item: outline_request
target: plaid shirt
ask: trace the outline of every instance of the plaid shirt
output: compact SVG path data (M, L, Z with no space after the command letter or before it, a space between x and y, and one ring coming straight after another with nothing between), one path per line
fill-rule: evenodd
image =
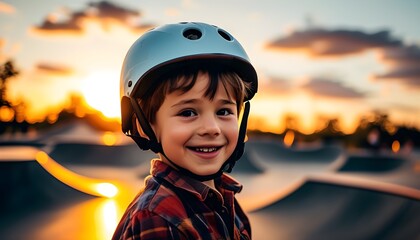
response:
M128 207L117 228L112 239L195 239L251 239L251 231L248 219L233 195L241 191L242 186L227 174L215 180L217 192L201 182L182 175L161 161L152 159L151 175L145 181L145 188Z

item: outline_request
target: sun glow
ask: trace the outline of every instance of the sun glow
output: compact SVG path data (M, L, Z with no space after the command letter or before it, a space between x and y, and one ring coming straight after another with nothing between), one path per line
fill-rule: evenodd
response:
M87 76L82 86L82 92L88 105L97 110L101 112L105 117L110 118L120 118L119 81L119 73L116 71L112 71L106 70L102 71L94 72Z
M295 138L295 134L294 131L290 130L288 130L285 135L284 138L283 143L284 141L285 146L290 147L291 147L293 143Z
M112 236L114 231L117 226L118 222L117 205L116 201L113 199L107 199L101 203L96 216L97 218L98 226L102 226L102 231L99 232L104 235L104 239L110 239Z
M101 194L103 196L110 198L114 197L118 192L118 188L114 185L113 184L104 182L105 183L100 183L96 184L96 188L97 192Z
M102 139L101 137L103 143L108 146L112 146L116 144L117 140L117 139L116 135L112 132L106 131L108 132L106 132L102 135Z

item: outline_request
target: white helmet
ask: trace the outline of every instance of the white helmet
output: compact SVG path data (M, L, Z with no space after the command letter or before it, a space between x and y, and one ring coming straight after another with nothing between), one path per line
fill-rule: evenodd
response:
M142 149L145 149L143 142L139 144L137 136L133 137L130 132L132 131L132 118L133 114L139 115L138 107L133 98L142 98L148 91L152 90L155 82L165 73L193 64L200 63L204 65L222 65L226 68L231 70L240 76L242 80L251 83L245 101L249 100L256 94L258 86L257 74L241 44L230 34L224 30L218 27L204 23L190 22L182 22L175 24L169 24L156 28L150 30L136 40L128 51L123 64L120 79L120 88L122 119L122 129L124 133L132 137ZM154 152L159 151L159 148L154 149L150 147ZM149 136L153 140L154 136Z
M257 75L246 53L238 41L226 31L215 26L203 23L186 23L182 23L165 25L151 30L142 35L131 47L126 56L122 67L120 83L121 96L133 96L133 92L136 96L141 96L148 88L159 73L165 72L165 68L173 68L188 61L200 59L209 60L216 60L217 63L229 65L244 81L251 82L251 89L246 100L251 99L257 90Z

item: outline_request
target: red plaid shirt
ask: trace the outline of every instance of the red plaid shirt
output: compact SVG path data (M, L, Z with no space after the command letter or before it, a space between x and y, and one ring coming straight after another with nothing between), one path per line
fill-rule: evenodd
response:
M117 228L112 239L195 239L251 239L251 231L248 219L233 195L241 191L242 186L227 174L215 180L217 192L201 182L184 176L161 161L152 160L151 175L146 180L144 189L128 207Z

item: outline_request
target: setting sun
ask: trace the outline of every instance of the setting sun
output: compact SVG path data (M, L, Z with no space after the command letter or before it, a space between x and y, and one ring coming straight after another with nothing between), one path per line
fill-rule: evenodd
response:
M87 76L82 85L82 93L84 96L88 105L95 109L100 111L105 117L112 118L120 118L119 89L119 73L116 71L103 70L105 71L98 71L94 72Z

